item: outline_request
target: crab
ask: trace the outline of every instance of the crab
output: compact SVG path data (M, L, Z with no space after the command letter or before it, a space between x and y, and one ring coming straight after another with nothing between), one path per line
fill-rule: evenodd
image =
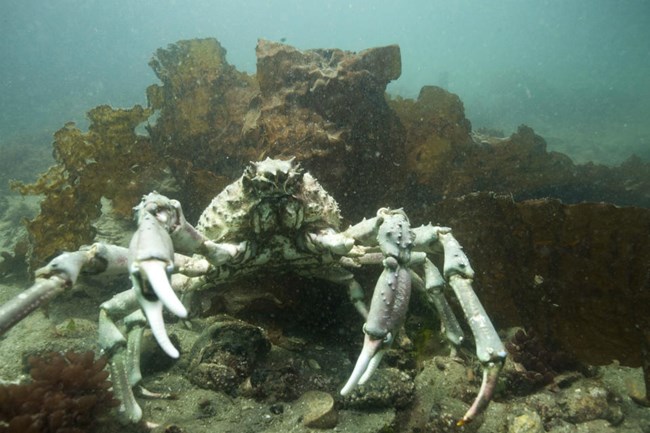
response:
M101 304L99 316L99 348L108 356L114 390L121 402L119 412L124 419L135 423L142 418L142 411L131 390L142 380L139 363L142 334L147 324L163 351L174 359L180 355L167 333L163 316L163 308L181 319L189 316L179 294L206 286L213 287L256 272L294 273L311 278L321 278L347 288L351 301L365 321L363 347L349 379L339 392L344 396L371 377L386 350L391 346L405 319L412 287L437 311L446 337L455 347L464 341L463 331L444 295L443 288L451 286L473 333L478 358L483 366L482 384L474 401L458 424L469 422L485 409L492 397L506 354L505 348L471 286L474 274L468 259L449 228L428 224L413 229L403 209L380 208L375 215L341 231L339 206L310 173L304 171L295 160L266 159L247 166L242 176L216 196L202 214L196 228L186 221L180 203L155 192L145 195L134 209L138 226L128 248L100 243L59 255L37 271L34 285L0 308L0 335L42 304L75 284L80 274L129 274L132 287ZM364 291L351 271L366 264L383 266L368 308L364 299ZM441 273L428 256L444 253L444 265Z

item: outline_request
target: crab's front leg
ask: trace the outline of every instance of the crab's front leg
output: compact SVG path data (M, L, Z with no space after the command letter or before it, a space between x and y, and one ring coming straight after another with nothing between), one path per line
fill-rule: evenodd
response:
M140 346L146 320L142 312L138 307L138 302L135 291L131 289L120 293L114 296L109 300L101 304L98 324L99 346L102 353L108 356L114 393L120 402L118 409L121 420L134 423L139 421L142 416L142 410L135 399L132 388L138 384L142 378L140 367ZM127 329L126 337L116 325L115 320L123 318Z
M341 391L344 396L350 393L357 384L362 384L369 379L379 363L385 350L390 347L396 334L404 321L410 297L412 280L409 266L411 251L415 237L405 214L401 209L397 210L380 209L378 216L380 224L377 233L377 242L385 258L383 262L384 269L377 282L373 295L367 319L364 328L364 344L352 374L348 381Z
M432 252L441 247L444 252L444 263L443 274L452 288L460 304L474 336L477 356L483 365L483 380L478 394L470 408L457 424L462 425L472 420L486 408L492 397L497 383L498 375L505 361L506 351L496 331L478 298L472 288L472 283L474 272L458 241L454 238L449 228L439 227L429 225L413 229L416 234L415 249Z
M128 269L133 287L101 305L99 321L99 344L103 352L109 354L111 374L115 390L121 401L120 411L122 418L130 422L136 422L141 419L142 411L133 395L132 388L141 380L140 365L140 347L144 326L148 323L160 347L172 358L177 358L180 354L167 335L163 318L163 307L181 319L187 316L187 311L172 288L170 278L176 263L188 267L190 262L175 254L175 250L191 253L200 252L210 260L188 270L192 273L206 271L210 264L222 265L245 251L245 245L217 244L208 240L184 219L180 203L154 192L146 195L135 209L138 227L131 240L128 252ZM116 325L116 320L123 317L127 330L126 338Z
M96 243L88 247L82 247L79 251L63 253L53 259L46 265L35 272L35 282L31 287L18 295L0 307L0 335L2 335L32 312L47 302L75 284L80 274L88 275L115 274L124 272L127 264L127 248L101 243Z
M190 253L199 252L208 258L204 272L210 264L217 266L228 262L242 254L246 249L245 243L235 245L213 243L186 221L179 202L154 192L144 196L142 201L135 209L138 222L138 228L131 241L129 249L129 272L137 300L148 321L154 336L162 349L172 358L177 358L180 354L170 341L166 331L162 313L164 307L179 318L187 318L187 311L171 286L169 277L174 269L175 250Z

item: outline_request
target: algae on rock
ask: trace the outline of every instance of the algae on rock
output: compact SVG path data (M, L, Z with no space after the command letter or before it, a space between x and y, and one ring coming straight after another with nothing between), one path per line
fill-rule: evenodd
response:
M101 197L112 200L113 208L118 215L124 217L130 216L132 207L137 204L142 194L151 189L155 182L160 180L164 171L163 164L157 159L147 136L136 135L135 128L149 117L151 111L138 105L130 109L115 109L103 104L89 111L90 126L88 132L83 132L71 121L54 134L53 155L56 163L33 184L14 182L12 186L23 195L44 195L39 216L27 223L32 249L29 255L31 265L39 265L61 251L78 249L81 245L91 243L95 235L93 223L101 214Z
M226 61L226 50L213 38L180 41L165 48L158 49L149 64L163 84L150 85L147 89L148 104L158 115L156 123L147 127L154 146L170 168L182 191L184 206L190 219L199 215L203 207L228 183L240 172L242 166L255 156L236 158L243 150L239 145L242 127L249 102L258 91L256 81L248 75L238 71Z

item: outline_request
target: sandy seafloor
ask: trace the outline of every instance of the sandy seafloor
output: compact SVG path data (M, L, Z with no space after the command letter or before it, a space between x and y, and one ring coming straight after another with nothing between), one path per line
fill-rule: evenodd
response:
M479 390L476 381L468 383L468 373L472 368L443 354L422 363L423 369L415 379L415 401L404 409L390 407L355 409L337 405L338 421L331 431L363 433L398 432L478 431L487 433L596 432L650 433L650 408L639 407L627 396L631 391L640 392L643 388L642 370L619 366L616 362L598 368L592 377L584 377L579 372L566 375L561 386L548 386L526 396L497 396L486 412L483 420L460 429L451 424L449 418L465 410L454 397L460 388ZM266 401L202 389L192 384L184 374L188 360L182 358L169 368L145 376L144 385L154 391L175 393L176 399L139 399L144 411L144 420L141 424L124 426L117 422L114 411L98 424L98 432L251 432L300 432L317 431L303 426L304 419L313 408L303 399L281 402ZM121 284L112 281L106 288L99 284L83 284L53 301L48 308L37 310L0 339L0 379L7 382L26 380L26 356L47 351L96 350L96 323L99 303L110 296ZM269 356L297 358L305 365L320 369L322 375L333 377L339 388L352 370L354 359L350 359L345 350L326 341L304 340L300 350L291 353L285 349L274 347ZM0 226L0 243L5 251L22 232L15 215L33 211L36 202L10 196ZM168 329L178 337L183 355L187 354L199 334L203 321L198 319L189 326L180 322L169 325ZM0 279L0 302L5 302L27 287L29 282L25 274L11 274ZM126 228L103 223L99 231L101 237L125 245L129 235ZM425 426L415 429L417 416L426 421Z

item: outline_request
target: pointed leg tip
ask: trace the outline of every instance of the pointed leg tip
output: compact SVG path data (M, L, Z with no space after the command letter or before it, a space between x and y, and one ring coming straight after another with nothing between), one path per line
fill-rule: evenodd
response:
M143 412L140 406L136 403L135 405L127 407L125 406L121 406L118 411L118 415L120 422L124 425L128 425L135 424L141 421L143 416Z
M175 347L173 351L171 350L166 351L167 355L174 359L178 359L180 357L180 353Z
M357 385L357 381L355 380L353 375L348 381L340 391L340 395L344 397L348 396Z
M181 319L187 319L189 315L189 314L186 308L183 305L183 308L178 311L178 314L176 314L177 317Z
M180 353L178 349L174 346L168 338L165 339L168 341L160 342L159 340L159 344L163 351L170 357L174 359L178 359L180 357Z
M630 393L629 396L633 402L634 401L637 405L644 407L650 407L650 397L648 396L638 394L634 393Z

